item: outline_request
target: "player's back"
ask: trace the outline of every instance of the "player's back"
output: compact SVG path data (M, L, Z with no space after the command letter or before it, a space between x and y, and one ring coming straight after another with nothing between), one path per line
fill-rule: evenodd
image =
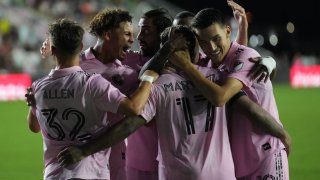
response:
M206 179L214 177L227 180L234 179L234 171L226 124L226 120L220 115L224 115L224 108L213 109L211 103L203 96L200 93L191 81L187 79L183 73L179 74L172 73L168 74L163 74L154 84L156 90L153 90L151 96L155 102L157 129L158 127L160 153L158 157L160 169L163 168L163 173L160 173L160 177L164 176L168 179ZM205 70L204 74L210 78L214 79L217 71ZM213 116L217 115L218 119Z
M59 167L56 157L58 153L63 147L83 143L102 132L109 123L107 119L106 111L116 112L117 108L117 103L123 95L114 89L109 82L105 80L99 75L86 73L79 67L74 67L53 71L47 76L35 82L33 86L36 102L36 115L39 121L44 141L45 150L44 154L45 164L45 177L54 177L54 175L59 174L58 178L100 178L108 176L107 163L109 150L99 152L86 158L68 169L63 169Z

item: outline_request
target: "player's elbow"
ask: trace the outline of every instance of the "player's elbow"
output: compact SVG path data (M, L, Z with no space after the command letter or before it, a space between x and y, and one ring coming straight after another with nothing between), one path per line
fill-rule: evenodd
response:
M120 103L117 113L122 113L126 115L127 116L137 116L141 113L142 109L142 108L137 105L127 98L126 98Z
M225 105L225 102L222 100L217 100L215 104L216 107L221 107Z
M135 108L132 112L133 117L134 116L136 116L140 115L142 110L137 108Z
M130 106L129 111L127 115L130 116L136 116L140 115L140 114L142 110L142 109L136 106L132 103Z
M214 101L210 103L212 103L217 107L221 107L225 105L227 101L227 97L226 99L225 94L220 95L216 96L213 100Z

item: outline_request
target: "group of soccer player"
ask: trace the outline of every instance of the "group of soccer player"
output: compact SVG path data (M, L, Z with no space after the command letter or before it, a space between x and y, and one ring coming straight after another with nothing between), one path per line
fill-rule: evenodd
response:
M78 23L67 19L59 19L49 25L49 37L43 44L41 51L42 56L52 56L57 66L46 76L34 82L30 90L26 95L30 108L28 118L29 128L36 133L41 131L44 143L44 179L100 179L123 180L204 180L211 179L224 180L289 179L287 156L290 150L291 140L289 135L283 127L280 121L269 76L275 67L275 61L271 58L257 58L261 55L252 48L247 47L247 32L248 24L244 9L234 1L227 1L240 25L236 41L230 41L231 30L224 16L219 10L212 8L203 9L195 15L189 12L179 13L173 21L167 10L161 8L148 11L140 18L138 37L140 51L129 50L134 42L132 21L132 17L128 11L119 9L106 9L99 12L90 22L90 31L97 39L97 43L82 52L82 41L84 30Z

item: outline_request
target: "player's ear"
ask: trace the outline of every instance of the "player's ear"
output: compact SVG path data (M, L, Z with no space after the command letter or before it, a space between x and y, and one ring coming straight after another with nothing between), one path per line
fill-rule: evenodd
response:
M105 31L103 34L103 39L108 40L112 39L111 38L111 31Z
M57 51L57 49L53 46L51 46L51 55L55 55Z
M226 25L225 29L227 37L229 37L230 39L231 35L231 27L228 25Z

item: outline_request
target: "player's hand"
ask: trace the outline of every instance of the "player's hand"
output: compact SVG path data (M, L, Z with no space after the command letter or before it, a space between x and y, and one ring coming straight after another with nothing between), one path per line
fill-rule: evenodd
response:
M269 68L269 71L268 69L265 65L261 63L263 59L262 57L256 57L254 58L250 58L249 61L255 64L248 74L248 78L249 76L252 80L257 79L258 83L259 82L263 81L265 83L270 78L272 79L274 77L275 73L275 67L272 68L274 69L271 69L272 67ZM271 72L271 73L269 72L270 70Z
M239 24L246 23L247 23L247 19L245 11L245 9L241 6L232 0L227 0L227 4L232 8L233 12L235 18Z
M188 50L179 50L181 51L177 51L173 53L169 59L170 62L179 68L183 70L184 70L192 65L190 55Z
M58 161L61 167L67 167L71 165L80 161L86 157L84 154L84 153L80 147L72 146L68 147L67 147L61 151L59 153L57 157L58 159Z
M41 48L40 49L41 57L44 59L48 57L51 53L51 47L49 38L47 38L43 43Z
M283 137L280 138L280 139L284 145L285 146L285 150L286 150L288 157L291 151L292 141L291 137L288 132L284 130L284 134Z
M29 87L28 86L27 91L25 95L25 100L27 104L27 106L34 106L36 102L34 96L33 92L32 94L32 89L33 88Z
M176 34L175 31L175 27L171 27L169 32L168 39L168 43L169 43L171 48L173 52L176 51L181 50L188 49L188 44L186 43L188 43L185 37L181 34Z

